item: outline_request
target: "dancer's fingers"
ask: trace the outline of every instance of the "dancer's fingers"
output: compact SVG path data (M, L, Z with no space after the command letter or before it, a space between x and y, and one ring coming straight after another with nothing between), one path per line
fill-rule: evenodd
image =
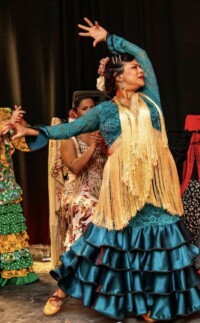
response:
M95 26L94 25L87 17L84 17L85 22L91 27Z
M78 24L78 27L84 30L89 31L90 29L91 28L80 24Z
M79 32L78 35L80 36L87 37L91 35L89 33L85 33Z

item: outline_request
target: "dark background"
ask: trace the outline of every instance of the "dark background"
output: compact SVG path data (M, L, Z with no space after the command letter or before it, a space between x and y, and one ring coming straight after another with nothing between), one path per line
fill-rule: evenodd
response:
M91 90L95 88L99 60L108 54L105 44L98 44L96 48L92 48L92 39L78 37L78 23L83 23L83 17L86 16L93 21L96 20L111 33L115 33L138 45L147 51L156 71L167 128L169 132L170 146L175 144L178 134L169 131L178 131L184 129L184 121L187 114L199 114L200 86L200 0L195 0L0 0L0 106L22 105L26 112L26 120L33 125L38 123L49 124L52 116L66 118L67 112L71 105L72 93L76 90ZM48 147L33 153L15 153L14 160L16 177L24 192L23 206L27 221L28 230L31 244L40 243L49 243L48 204L47 170L48 154Z

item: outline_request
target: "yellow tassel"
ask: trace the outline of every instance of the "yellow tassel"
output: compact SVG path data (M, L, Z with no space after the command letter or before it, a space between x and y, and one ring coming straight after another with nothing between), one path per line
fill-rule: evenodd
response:
M161 125L161 132L152 127L150 113L147 105L140 95L136 93L132 97L130 108L125 107L117 98L115 100L119 107L119 111L122 134L114 143L110 149L110 155L105 166L99 200L95 213L91 220L96 225L105 227L110 230L114 229L119 230L127 226L131 218L140 210L144 207L145 203L150 203L158 207L162 207L172 214L183 215L183 210L180 192L180 187L176 167L168 146L163 116L159 108L150 98L146 97L156 108L159 114Z

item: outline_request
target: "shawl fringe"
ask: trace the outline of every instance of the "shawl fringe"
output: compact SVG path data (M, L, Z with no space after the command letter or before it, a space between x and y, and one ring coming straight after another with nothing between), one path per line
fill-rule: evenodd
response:
M115 101L118 105L122 132L121 136L114 142L109 151L110 155L105 166L104 171L102 185L99 199L95 213L91 220L94 224L101 227L105 227L110 230L120 230L127 226L131 218L144 207L145 203L150 203L157 207L161 207L167 210L171 215L183 215L183 208L181 198L179 180L174 160L168 147L168 142L162 113L159 107L149 98L143 94L136 93L132 96L130 108L124 105L115 97ZM143 96L153 104L157 110L159 115L161 127L161 131L153 129L149 109L142 97Z

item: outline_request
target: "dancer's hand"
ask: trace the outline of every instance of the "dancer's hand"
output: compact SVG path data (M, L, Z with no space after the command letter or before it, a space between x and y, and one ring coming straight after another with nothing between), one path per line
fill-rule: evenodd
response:
M19 106L15 105L14 108L13 113L12 111L12 115L10 119L10 122L14 122L13 123L17 122L21 123L23 119L23 117L26 112L24 110L23 111L21 106Z
M34 129L30 128L24 126L19 123L15 123L8 121L2 121L2 133L3 135L7 133L10 129L13 129L14 131L14 136L13 134L12 139L15 139L26 136L37 136L39 134L39 130Z
M85 17L84 19L88 26L86 26L79 24L78 25L79 28L86 31L87 32L79 32L79 35L85 37L90 37L94 39L93 44L94 48L95 47L97 43L104 41L105 43L108 32L105 29L99 25L97 21L93 24L89 19Z
M2 121L1 124L1 135L6 135L10 130L11 128L12 130L12 127L10 123L11 122L6 121Z
M104 141L102 136L100 132L99 131L95 131L91 133L92 143L93 145L97 146L101 144L102 144L103 140Z

